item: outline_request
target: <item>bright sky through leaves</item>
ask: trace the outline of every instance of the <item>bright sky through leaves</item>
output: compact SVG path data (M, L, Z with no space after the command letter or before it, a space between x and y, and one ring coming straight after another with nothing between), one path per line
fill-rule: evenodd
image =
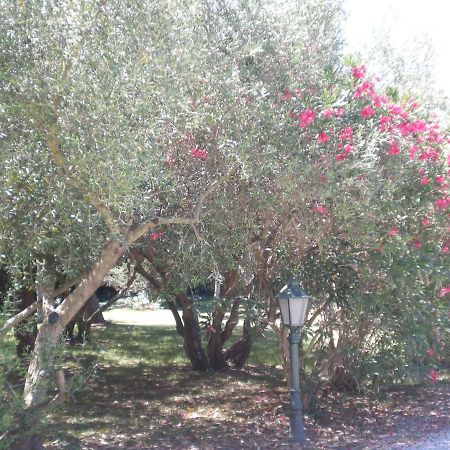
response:
M348 16L345 29L345 36L351 50L363 50L365 46L372 47L376 44L377 32L389 27L393 44L397 47L402 48L424 34L428 35L436 50L436 81L446 94L450 96L450 60L449 56L450 36L450 28L448 24L450 17L450 3L446 0L429 0L425 2L418 0L379 0L375 1L363 0L344 0L344 6Z

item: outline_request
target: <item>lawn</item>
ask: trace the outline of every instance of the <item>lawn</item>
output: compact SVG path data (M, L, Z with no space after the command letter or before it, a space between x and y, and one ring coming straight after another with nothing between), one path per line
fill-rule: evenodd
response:
M166 448L183 449L296 448L288 443L289 419L289 398L278 361L278 342L270 333L256 343L248 365L241 372L231 369L216 373L198 373L191 370L183 354L182 343L172 326L143 326L114 324L104 328L94 328L90 342L83 346L69 347L66 364L80 389L74 393L72 400L51 415L47 447L51 449L111 449L124 448L137 449ZM413 442L429 431L441 429L449 425L448 410L450 391L448 384L438 383L433 387L411 387L373 397L353 396L340 393L329 393L321 399L321 408L312 415L306 415L305 419L310 449L339 448L345 449L386 448L393 442ZM86 369L90 376L83 381L80 376Z

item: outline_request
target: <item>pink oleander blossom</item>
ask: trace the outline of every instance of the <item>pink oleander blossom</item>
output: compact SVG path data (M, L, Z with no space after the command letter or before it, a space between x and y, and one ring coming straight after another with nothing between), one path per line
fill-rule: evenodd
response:
M388 109L392 115L401 115L403 112L402 108L400 105L394 104L390 104L389 106L388 104Z
M300 121L299 125L301 128L305 128L313 123L316 118L316 116L315 112L310 109L308 109L301 112L299 117Z
M339 139L342 141L347 141L345 140L351 141L353 138L353 131L351 127L347 127L343 129L343 130L339 135Z
M397 143L396 142L392 142L388 149L387 154L390 155L396 155L400 153L400 149Z
M191 147L191 152L194 158L196 158L205 159L207 154L206 150L205 149L201 149L197 146L196 146L192 148Z
M398 128L402 136L406 136L407 135L412 131L411 128L410 124L407 122L403 122L399 124Z
M336 157L336 161L342 161L346 159L347 155L346 153L339 153Z
M435 149L431 147L429 147L426 151L422 152L419 157L419 160L430 160L434 161L438 160L439 156L439 152Z
M347 144L345 145L344 146L344 152L347 154L353 151L353 146L351 144Z
M412 145L409 149L409 157L411 160L414 159L416 154L419 149L420 148L416 145Z
M362 108L360 113L361 117L366 118L368 118L374 115L375 113L371 105L367 105Z
M164 234L161 232L151 232L149 236L151 240L155 241L159 239L160 239L160 237Z
M319 183L322 184L326 184L328 180L327 179L326 175L322 173L319 176Z
M441 185L445 182L445 176L443 175L438 175L440 176L436 176L435 179L436 184Z
M437 295L441 298L444 297L450 293L450 286L446 286L441 288L440 288Z
M317 142L320 144L327 142L329 140L329 136L327 135L325 131L323 131L318 135L317 140Z
M427 349L426 354L427 356L432 357L434 354L434 350L432 348L428 348L430 349Z
M381 108L383 105L383 104L387 103L388 100L386 96L380 96L376 94L375 93L372 97L374 106L377 108Z
M365 95L371 97L376 94L375 93L374 89L374 85L372 82L368 81L364 81L361 85L359 85L354 94L354 98L357 99Z
M410 128L411 132L415 133L419 133L424 132L427 130L427 125L426 121L418 119L410 123Z
M446 140L444 138L438 131L434 130L429 130L427 136L427 141L431 143L442 143Z
M411 241L412 246L417 249L420 249L423 245L421 241L417 237L415 238Z
M430 180L426 177L422 177L420 181L421 185L425 186L429 184Z
M327 207L326 207L323 205L319 204L315 206L312 209L313 212L317 212L323 215L328 215L329 212Z
M385 132L389 130L392 119L390 116L381 116L379 120L379 128L381 132Z
M362 65L358 67L356 66L352 68L352 74L355 80L361 79L365 77L366 73L366 67L363 65Z
M432 383L436 382L436 381L438 378L438 374L432 367L429 371L429 378L431 382Z
M330 108L323 110L320 114L323 118L327 119L333 117L334 117L334 109Z
M397 227L392 227L387 234L388 237L390 237L394 236L398 234L399 230Z
M292 92L291 92L287 89L285 89L280 95L279 97L281 101L289 101L293 96Z
M450 197L446 196L448 197L445 197L439 198L435 200L435 206L439 209L447 209L450 205Z
M173 153L168 153L166 157L166 163L169 165L174 165L176 162L172 154Z
M431 221L427 218L423 218L425 219L422 219L421 223L423 227L428 227L431 223Z

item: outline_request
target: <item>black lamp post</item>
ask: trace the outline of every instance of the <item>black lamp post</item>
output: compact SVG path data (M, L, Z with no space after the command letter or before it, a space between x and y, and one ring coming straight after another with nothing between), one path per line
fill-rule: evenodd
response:
M302 417L302 405L300 393L299 370L299 357L298 348L300 340L300 331L301 327L304 323L308 304L310 297L305 293L296 280L290 279L287 285L283 287L277 297L281 313L282 323L289 328L289 334L288 338L290 346L291 380L291 438L300 444L304 444L306 440L305 432Z

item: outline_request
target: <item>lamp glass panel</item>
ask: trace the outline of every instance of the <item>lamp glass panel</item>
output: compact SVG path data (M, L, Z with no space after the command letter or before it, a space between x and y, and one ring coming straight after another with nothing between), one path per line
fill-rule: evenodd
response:
M289 302L290 314L290 326L300 326L304 324L309 298L307 297L292 297Z
M283 323L286 326L290 326L291 318L290 319L289 303L289 299L287 298L279 298L278 300Z

